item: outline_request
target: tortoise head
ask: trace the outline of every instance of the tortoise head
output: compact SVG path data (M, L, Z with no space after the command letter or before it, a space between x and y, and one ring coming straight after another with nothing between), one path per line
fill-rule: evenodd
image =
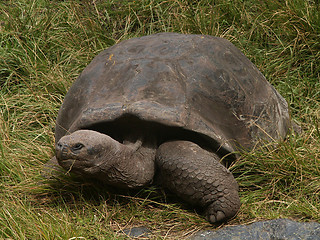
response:
M82 174L94 174L97 172L101 172L101 169L107 170L114 165L114 161L115 157L120 150L119 143L114 140L108 136L95 131L89 130L79 130L71 134L64 136L57 142L56 147L56 156L59 163L63 168L69 171Z
M117 187L130 188L142 187L150 183L153 178L154 172L154 158L155 150L142 147L140 141L134 144L123 144L117 141L105 134L90 130L79 130L63 137L56 143L56 157L59 164L68 171L87 177L101 180L106 183Z

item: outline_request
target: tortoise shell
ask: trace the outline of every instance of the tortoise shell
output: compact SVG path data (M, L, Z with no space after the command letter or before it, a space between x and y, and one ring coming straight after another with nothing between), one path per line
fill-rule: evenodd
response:
M230 42L222 38L203 35L193 35L173 33L161 33L123 41L100 53L84 70L69 90L59 111L56 127L56 143L62 136L80 129L94 129L110 135L120 141L125 139L125 135L132 131L145 131L145 135L157 126L159 130L150 134L170 135L170 131L164 131L163 129L175 129L184 130L190 134L197 134L211 146L222 149L226 152L234 152L240 147L251 149L261 140L278 140L284 138L290 124L287 102L269 83L253 63ZM170 138L174 138L174 134L180 131L172 131Z

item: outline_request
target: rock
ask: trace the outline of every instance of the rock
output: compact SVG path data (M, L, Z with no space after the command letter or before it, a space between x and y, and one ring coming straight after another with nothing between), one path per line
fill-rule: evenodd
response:
M265 221L257 222L247 225L243 225L226 227L217 231L213 231L209 230L196 233L190 240L257 240L301 240L299 239L308 240L320 240L320 224L315 222L311 222L307 223L296 222L288 219L277 219Z
M123 231L128 237L133 238L144 237L144 238L148 237L151 232L148 228L141 226L143 227L135 227L128 229L123 230Z

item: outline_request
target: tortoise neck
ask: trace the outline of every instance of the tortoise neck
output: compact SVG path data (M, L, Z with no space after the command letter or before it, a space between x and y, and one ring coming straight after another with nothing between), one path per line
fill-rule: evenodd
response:
M106 182L111 185L118 187L127 188L136 188L143 187L151 183L153 179L154 174L155 148L151 146L144 146L140 140L134 143L130 143L120 144L120 150L113 160L114 163L108 171L107 174Z

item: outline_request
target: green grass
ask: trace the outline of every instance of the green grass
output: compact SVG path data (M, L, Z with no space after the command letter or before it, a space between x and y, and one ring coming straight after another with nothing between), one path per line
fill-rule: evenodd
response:
M283 217L304 221L320 221L320 22L320 6L318 2L301 0L281 1L270 0L262 1L204 1L171 0L165 1L107 1L9 0L0 2L0 238L17 239L89 239L124 239L123 229L134 226L146 226L152 230L154 239L179 239L187 237L199 229L214 228L200 216L159 189L153 187L137 192L125 193L87 183L75 178L63 177L50 183L44 182L40 174L41 166L53 156L55 118L64 96L74 80L98 52L122 40L163 31L214 35L226 38L240 48L288 101L293 119L301 125L303 133L299 135L290 134L287 140L276 147L266 146L259 150L244 154L231 168L239 183L242 206L238 215L227 224L241 224L259 220Z

